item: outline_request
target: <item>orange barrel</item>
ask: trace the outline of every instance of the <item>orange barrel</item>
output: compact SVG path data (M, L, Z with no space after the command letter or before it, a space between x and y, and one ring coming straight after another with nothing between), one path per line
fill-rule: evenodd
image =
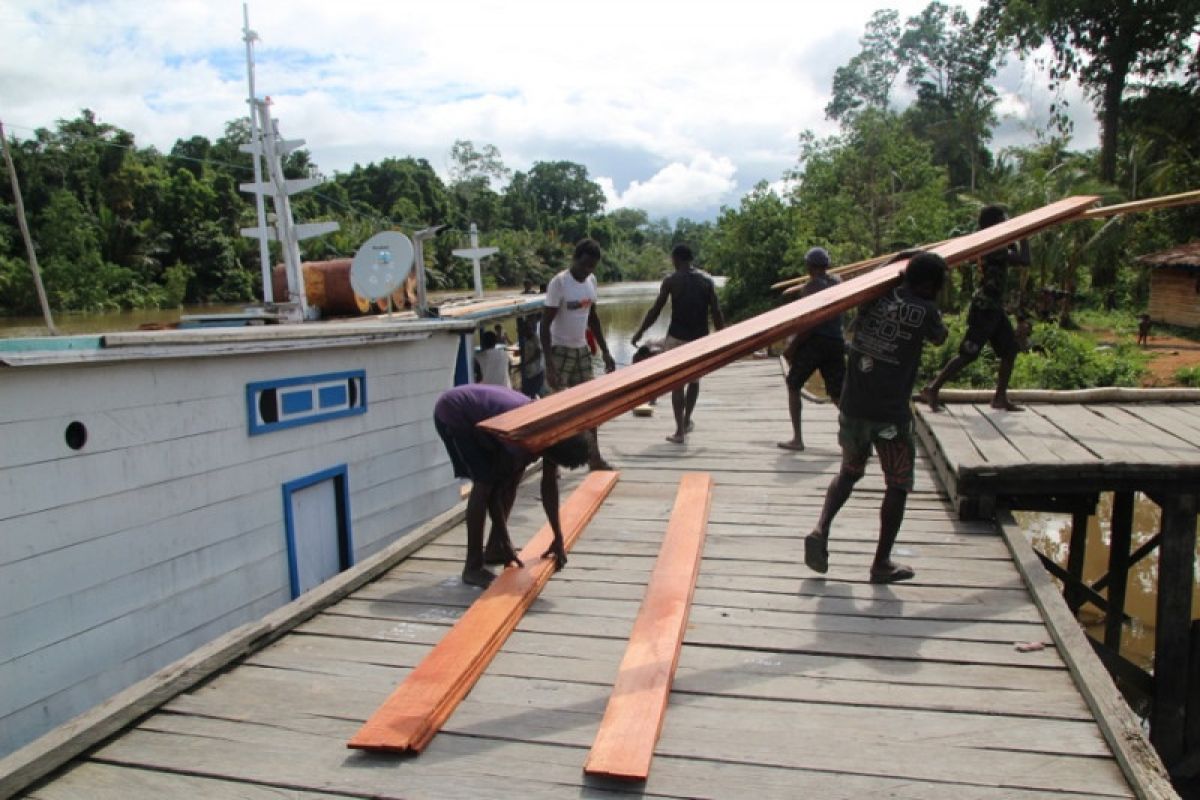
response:
M371 309L371 302L355 294L350 284L350 272L351 258L323 261L303 262L302 268L308 305L320 308L324 316L352 316L368 313ZM276 301L283 301L287 296L287 283L284 265L276 265L272 274L272 286Z

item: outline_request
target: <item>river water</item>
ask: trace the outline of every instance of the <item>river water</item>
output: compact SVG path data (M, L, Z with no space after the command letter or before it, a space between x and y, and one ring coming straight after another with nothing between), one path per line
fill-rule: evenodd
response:
M629 340L654 300L658 284L649 282L602 286L598 310L613 357L621 366L630 363L634 350ZM1152 554L1131 570L1127 592L1127 611L1135 620L1132 626L1126 626L1121 651L1126 657L1148 669L1152 667L1156 608L1157 556ZM60 314L55 321L63 332L83 334L136 329L144 323L167 324L177 321L180 313L215 313L240 310L243 305L211 306L164 310L145 310L96 314ZM1071 517L1062 515L1022 512L1017 518L1037 549L1065 567L1069 548ZM1090 519L1084 576L1092 582L1106 572L1112 501L1111 495L1103 495L1097 517ZM1133 547L1138 547L1159 530L1159 508L1144 496L1138 495L1135 505ZM45 335L41 318L0 318L0 337ZM1103 638L1103 615L1092 606L1084 606L1080 614L1081 622L1089 633L1099 639ZM669 311L646 333L646 339L665 335ZM1200 589L1199 585L1193 599L1193 618L1200 618ZM516 340L515 322L508 320L505 327L511 339ZM823 388L815 376L810 390L820 393ZM781 386L780 403L786 402ZM1197 562L1200 566L1200 549L1198 545ZM512 293L506 289L495 294Z

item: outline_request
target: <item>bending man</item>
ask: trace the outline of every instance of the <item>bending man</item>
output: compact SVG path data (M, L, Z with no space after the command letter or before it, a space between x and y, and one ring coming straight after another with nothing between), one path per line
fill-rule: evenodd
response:
M467 549L462 576L463 583L485 587L496 577L484 564L520 563L507 529L507 522L525 468L538 457L477 428L479 422L532 402L530 398L512 389L488 384L468 384L445 391L435 404L434 423L453 465L455 475L473 481L466 512ZM580 434L555 444L540 454L543 459L541 498L544 510L554 535L554 542L542 557L554 557L558 569L567 563L559 516L558 466L574 469L587 461L589 448L585 435ZM489 515L492 525L486 548L483 539L484 525Z

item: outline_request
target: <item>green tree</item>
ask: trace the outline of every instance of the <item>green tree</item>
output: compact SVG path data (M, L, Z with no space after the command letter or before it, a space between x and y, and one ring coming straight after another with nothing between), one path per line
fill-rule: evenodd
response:
M987 9L998 33L1012 37L1022 52L1030 52L1048 43L1055 53L1050 76L1056 84L1075 76L1090 94L1098 112L1101 128L1100 178L1107 182L1115 181L1121 116L1121 104L1130 79L1159 80L1181 65L1191 52L1191 40L1200 21L1200 0L1004 0L989 0Z
M769 188L764 180L742 198L737 209L723 208L709 244L709 263L720 265L722 273L729 276L722 298L727 316L732 319L743 319L772 307L778 295L769 289L782 276L793 274L797 266L794 232L796 228L796 215L794 210Z
M515 173L505 192L504 205L511 227L538 228L554 230L567 241L573 241L588 235L592 222L604 208L605 198L602 188L590 178L584 165L568 161L536 162L529 171Z
M891 91L902 67L896 55L901 33L898 11L887 9L875 12L867 24L863 37L859 40L862 49L845 65L837 69L834 74L831 100L824 111L829 119L844 120L863 110L885 110L889 108Z
M486 185L501 184L508 180L513 172L504 165L500 150L495 145L485 144L481 149L477 149L471 140L457 139L451 147L450 156L451 162L449 172L451 185L455 185L483 181Z
M944 238L953 226L953 217L946 198L947 180L945 168L933 165L929 145L917 139L895 113L873 110L858 113L841 135L819 140L807 133L801 139L801 167L791 176L799 183L792 198L799 208L801 230L812 244L827 243L838 260L850 261Z
M990 82L995 75L999 56L997 42L985 25L973 22L963 9L935 2L908 20L897 49L897 58L906 71L906 82L917 90L917 100L906 112L905 119L917 136L931 143L935 163L947 165L952 185L976 191L980 170L991 161L987 145L996 122L995 107L999 97Z

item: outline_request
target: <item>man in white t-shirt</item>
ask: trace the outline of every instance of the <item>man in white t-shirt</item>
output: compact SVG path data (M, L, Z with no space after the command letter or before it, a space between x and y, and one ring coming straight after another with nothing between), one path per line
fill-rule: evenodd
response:
M476 382L511 388L510 370L511 362L507 350L502 347L498 347L497 337L493 331L486 330L482 332L480 349L475 358L475 366Z
M607 373L615 370L615 362L609 351L596 310L597 292L594 272L602 254L599 245L593 239L584 239L577 243L570 268L559 273L550 282L547 288L540 335L546 358L545 378L552 392L584 383L593 377L592 358L586 335L590 329L601 352ZM589 435L592 448L589 469L612 469L599 453L595 429Z

